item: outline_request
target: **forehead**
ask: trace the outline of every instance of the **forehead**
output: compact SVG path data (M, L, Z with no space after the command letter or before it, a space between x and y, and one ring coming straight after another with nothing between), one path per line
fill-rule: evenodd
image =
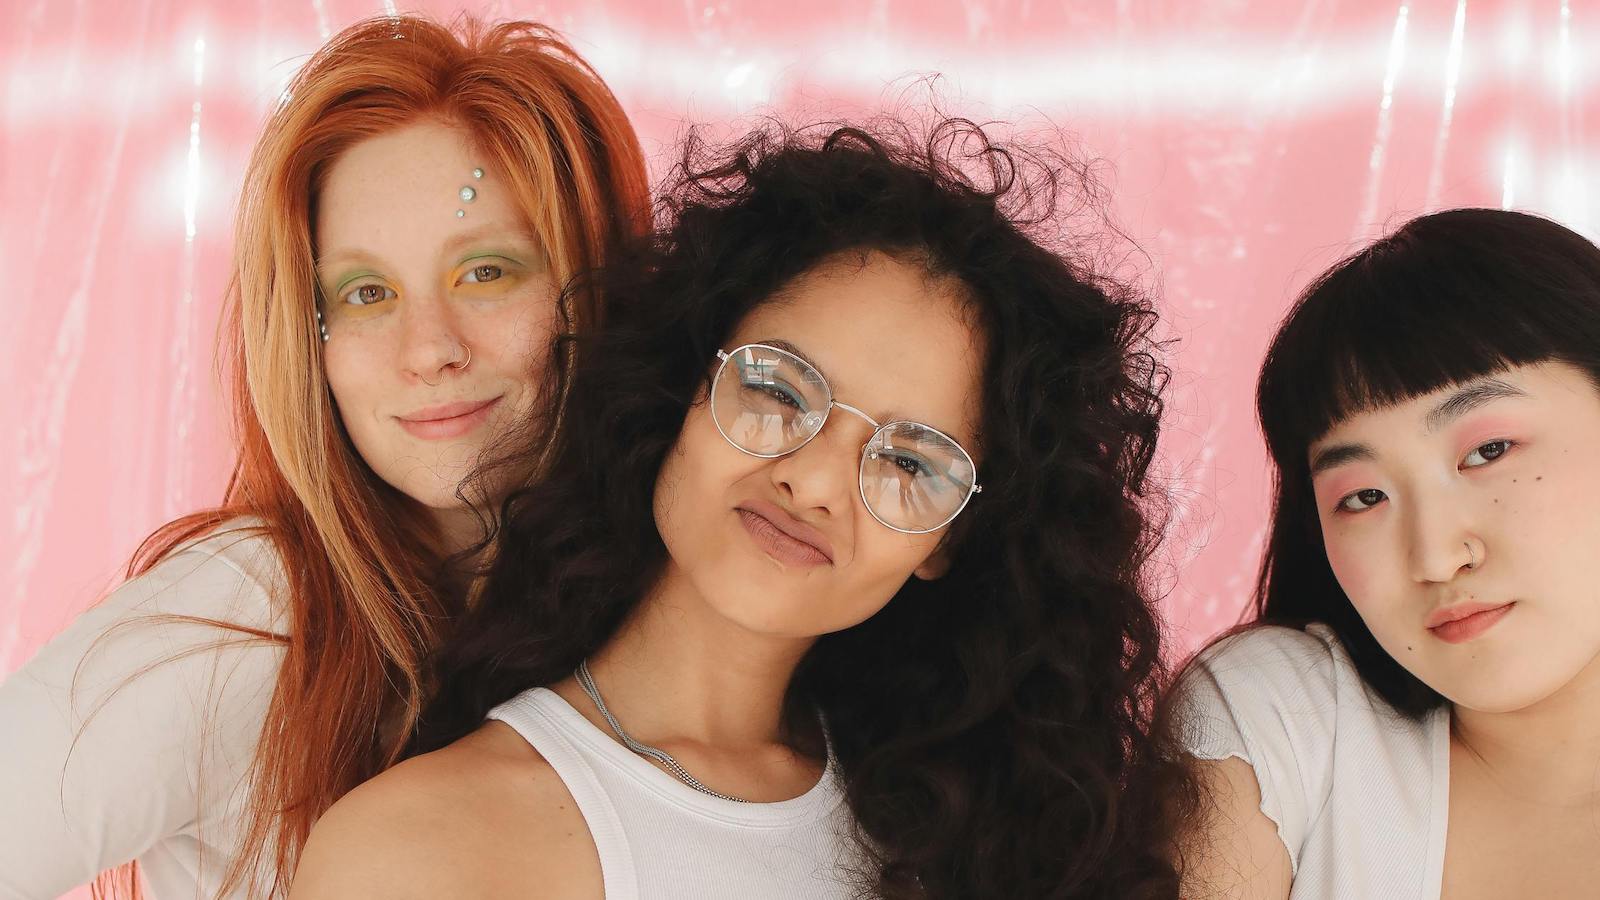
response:
M360 141L341 154L330 167L319 192L315 225L319 255L344 250L391 253L405 259L409 254L426 253L458 233L494 225L516 229L519 219L504 182L477 152L462 129L439 121L424 120ZM472 200L462 200L462 188L472 188ZM474 169L484 169L483 177L474 177Z
M777 338L795 345L822 370L838 400L863 408L881 421L888 417L914 419L947 431L969 445L977 435L984 344L959 285L949 278L931 277L920 263L902 261L877 252L846 254L823 263L785 287L775 298L753 310L739 325L729 345Z

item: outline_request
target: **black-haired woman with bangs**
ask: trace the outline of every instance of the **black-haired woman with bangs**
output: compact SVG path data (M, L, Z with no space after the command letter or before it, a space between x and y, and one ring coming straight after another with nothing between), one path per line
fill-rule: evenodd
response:
M1462 208L1418 218L1319 277L1298 301L1271 345L1258 382L1258 411L1277 476L1275 504L1253 625L1207 649L1183 676L1178 705L1195 763L1211 795L1210 812L1186 843L1186 898L1571 898L1600 896L1600 597L1594 564L1600 549L1600 249L1571 230L1535 215Z
M1178 890L1167 809L1191 781L1175 750L1150 722L1160 681L1159 627L1142 573L1154 536L1145 479L1159 425L1161 369L1148 336L1154 315L1143 298L1095 275L1082 260L1046 249L1079 187L1060 179L1073 170L995 143L970 123L948 122L920 141L896 129L757 134L721 154L693 146L665 197L665 227L652 248L607 268L605 328L575 341L561 429L539 484L509 503L486 590L440 662L441 686L418 745L427 752L353 793L318 825L295 888L298 896L525 896L635 898L1174 898Z

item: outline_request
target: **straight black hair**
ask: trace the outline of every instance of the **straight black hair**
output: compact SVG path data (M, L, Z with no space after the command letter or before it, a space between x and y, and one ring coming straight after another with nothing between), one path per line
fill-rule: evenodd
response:
M1325 553L1309 472L1308 448L1348 416L1401 402L1515 366L1557 360L1582 369L1600 386L1600 248L1568 228L1536 215L1468 207L1415 218L1391 235L1340 262L1316 279L1294 304L1269 347L1258 381L1257 412L1275 469L1276 485L1269 541L1259 573L1253 621L1302 627L1316 621L1333 628L1367 684L1400 712L1419 717L1445 700L1384 652L1337 583Z

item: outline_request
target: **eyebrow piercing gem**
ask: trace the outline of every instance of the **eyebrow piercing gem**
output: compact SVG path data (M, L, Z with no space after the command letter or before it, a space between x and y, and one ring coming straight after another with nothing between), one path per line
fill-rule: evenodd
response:
M475 199L477 194L476 190L470 186L463 186L459 191L459 196L462 202L469 203Z
M315 311L316 320L318 325L321 341L327 342L330 338L328 329L324 320L320 306Z
M462 209L458 209L455 214L457 218L463 218L465 215L465 211Z
M472 174L475 179L480 179L484 177L484 170L481 168L473 168Z

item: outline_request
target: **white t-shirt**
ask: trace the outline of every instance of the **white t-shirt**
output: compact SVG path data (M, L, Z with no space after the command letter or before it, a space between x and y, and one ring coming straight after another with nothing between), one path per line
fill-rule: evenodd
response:
M800 797L773 803L740 803L703 794L650 764L599 729L555 692L535 687L490 710L489 717L509 724L545 758L572 794L598 849L606 900L843 900L857 896L844 871L859 854L850 834L853 824L832 759L818 783Z
M249 771L282 659L281 646L217 627L156 618L164 615L201 616L282 634L282 568L270 541L241 520L173 554L81 615L0 687L0 900L44 900L90 881L101 871L137 858L153 900L213 896L236 852Z
M1365 685L1336 635L1325 626L1313 625L1302 631L1279 627L1259 627L1225 639L1201 655L1181 684L1185 737L1188 750L1202 760L1241 759L1253 766L1262 796L1261 809L1276 825L1295 871L1290 900L1317 898L1384 898L1388 900L1437 900L1441 892L1449 782L1449 710L1444 706L1416 720L1401 715Z

